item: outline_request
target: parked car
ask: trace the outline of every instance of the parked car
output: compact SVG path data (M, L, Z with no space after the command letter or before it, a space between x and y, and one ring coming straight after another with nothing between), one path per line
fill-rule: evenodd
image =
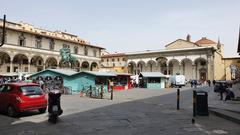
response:
M16 117L19 113L24 111L27 110L39 110L40 113L44 113L46 111L47 105L47 99L46 95L43 91L39 86L40 85L33 83L29 83L21 82L19 83L14 83L4 84L0 85L0 111L8 112L7 113L8 115L12 117Z
M224 92L225 91L226 91L227 86L227 82L225 81L215 81L214 90L214 92L220 92L221 86Z

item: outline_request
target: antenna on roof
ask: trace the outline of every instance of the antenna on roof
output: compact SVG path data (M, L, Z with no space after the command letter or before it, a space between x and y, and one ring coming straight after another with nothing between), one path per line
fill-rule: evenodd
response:
M2 42L0 46L1 47L5 42L5 36L6 30L5 26L6 20L6 15L4 15L3 24L3 29L2 32L3 30L2 35L1 39L2 37Z

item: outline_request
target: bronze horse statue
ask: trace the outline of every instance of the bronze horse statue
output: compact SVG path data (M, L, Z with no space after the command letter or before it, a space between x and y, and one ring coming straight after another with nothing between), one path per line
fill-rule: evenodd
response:
M61 49L60 50L61 59L60 63L62 63L64 65L69 67L69 62L71 64L71 68L74 68L76 65L77 60L76 57L71 55L70 50L69 48L63 48Z

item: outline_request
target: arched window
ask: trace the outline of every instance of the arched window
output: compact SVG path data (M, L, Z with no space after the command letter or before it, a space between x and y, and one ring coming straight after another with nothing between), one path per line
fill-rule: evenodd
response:
M26 38L25 38L23 33L21 33L21 34L18 38L18 42L20 46L25 46L26 44Z
M78 47L76 45L74 48L74 54L78 54Z
M93 56L96 57L97 55L97 50L93 50Z
M84 50L84 55L86 55L87 57L88 53L88 49L85 45Z
M54 39L49 39L49 48L50 50L54 50L55 46L55 44Z
M35 44L36 48L42 48L42 37L38 36L34 37L36 38L36 46Z

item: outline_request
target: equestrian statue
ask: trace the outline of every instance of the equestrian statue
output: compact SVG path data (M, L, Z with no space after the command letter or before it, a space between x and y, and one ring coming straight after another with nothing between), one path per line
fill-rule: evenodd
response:
M60 49L61 60L60 63L65 67L69 67L69 64L71 64L71 68L75 68L77 60L75 56L72 56L70 52L70 48L68 47L64 47Z

